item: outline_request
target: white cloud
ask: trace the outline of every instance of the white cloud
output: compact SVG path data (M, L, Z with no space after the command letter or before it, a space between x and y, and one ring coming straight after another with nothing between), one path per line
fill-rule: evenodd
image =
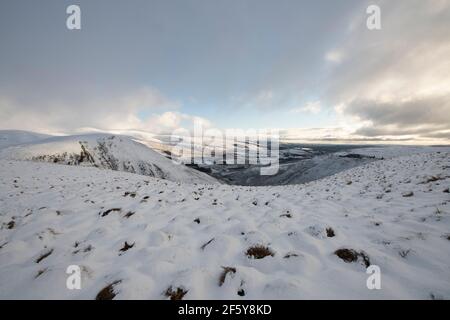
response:
M190 131L192 131L195 125L200 125L204 129L212 127L212 123L207 119L197 116L190 115L183 113L171 111L167 111L162 114L156 114L149 117L146 121L142 122L138 129L154 133L170 133L176 130L183 129Z
M304 106L298 108L294 108L289 111L292 113L307 113L316 114L320 113L321 109L321 105L320 101L315 101L313 102L309 102Z
M113 94L107 98L99 98L87 100L68 101L62 102L50 100L43 100L26 103L0 96L0 112L2 116L0 120L0 129L19 129L56 134L67 134L90 131L114 131L143 130L157 133L168 132L183 126L191 127L193 122L198 118L205 125L211 124L208 120L178 112L181 105L178 101L172 101L153 88L146 87L126 94Z

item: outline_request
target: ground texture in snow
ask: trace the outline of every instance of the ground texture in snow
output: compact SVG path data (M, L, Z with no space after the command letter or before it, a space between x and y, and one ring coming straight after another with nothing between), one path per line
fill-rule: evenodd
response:
M167 290L186 292L183 299L278 299L329 298L333 299L390 298L450 298L450 152L446 151L426 153L373 162L306 185L271 187L238 187L222 185L188 185L126 173L93 168L4 160L0 160L0 298L94 299L101 290L111 284L116 299L167 299ZM382 290L367 290L365 262L362 253L382 270ZM66 290L66 267L76 264L82 268L82 290ZM261 259L249 258L245 253L255 245L266 246L272 254ZM345 262L333 253L339 249L353 249L362 254L353 262ZM224 277L223 267L230 267Z

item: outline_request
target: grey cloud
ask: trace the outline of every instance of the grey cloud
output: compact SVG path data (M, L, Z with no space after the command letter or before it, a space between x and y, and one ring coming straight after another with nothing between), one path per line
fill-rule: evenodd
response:
M450 141L450 132L448 131L446 132L438 132L425 134L421 137L428 138L434 138L445 139L449 139Z
M381 7L382 17L382 29L378 31L366 30L364 17L356 15L352 27L348 34L335 47L344 54L341 62L329 65L329 76L324 80L325 92L323 96L324 103L330 106L345 105L344 115L355 116L367 124L358 130L354 134L369 137L398 136L413 135L417 137L430 136L438 131L450 129L450 65L447 60L450 53L450 0L430 1L410 0L412 1L374 1Z
M353 102L345 109L345 113L357 116L363 120L371 120L374 126L396 125L400 128L408 128L412 126L422 126L433 125L450 128L450 94L444 96L423 98L404 102L387 102L359 100Z
M401 128L394 126L364 126L355 131L355 134L367 137L393 136L414 136L418 135L420 136L424 135L428 137L441 127L441 128L445 128L445 126L429 126L417 128L418 127Z

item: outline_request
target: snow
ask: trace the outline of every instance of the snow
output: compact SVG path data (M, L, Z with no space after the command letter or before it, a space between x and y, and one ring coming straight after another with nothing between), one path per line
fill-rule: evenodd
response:
M66 166L39 162L0 160L0 299L94 299L101 289L114 282L120 280L114 287L115 299L168 299L164 294L169 287L186 290L185 299L413 299L450 298L450 194L445 192L450 186L450 148L431 148L427 151L373 162L307 184L272 187L241 187L222 185L197 185L175 182L124 172L81 166ZM346 263L333 253L343 248L366 252L371 262L381 268L381 290L368 290L366 268L360 259L352 263ZM78 264L82 269L82 290L66 289L66 267ZM255 245L268 246L275 255L259 259L246 257L246 250ZM236 273L228 273L223 284L219 285L223 267L235 267ZM125 242L135 245L124 253L120 251ZM327 237L326 228L333 228L335 237ZM51 254L37 263L37 259L51 250Z

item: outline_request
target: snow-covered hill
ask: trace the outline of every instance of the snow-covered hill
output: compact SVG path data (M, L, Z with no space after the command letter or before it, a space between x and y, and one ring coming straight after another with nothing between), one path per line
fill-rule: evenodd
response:
M0 152L0 159L28 160L49 162L62 164L88 166L140 174L142 175L166 179L173 181L189 183L217 183L217 180L204 173L194 170L182 165L178 165L146 146L135 141L128 137L103 134L86 134L88 135L53 137L33 143L3 148Z
M0 149L2 149L11 146L29 143L40 141L52 137L49 135L41 134L27 131L15 130L0 130Z
M404 299L450 299L450 149L376 161L308 184L273 187L239 187L223 185L206 186L182 184L133 174L87 167L62 166L45 163L0 160L0 298L28 298L85 299L105 298L126 299L167 299L171 297L187 299L301 299L306 298L363 299L397 298ZM82 271L82 290L67 290L66 285L68 265L79 265ZM366 268L370 263L381 268L381 290L368 290Z

